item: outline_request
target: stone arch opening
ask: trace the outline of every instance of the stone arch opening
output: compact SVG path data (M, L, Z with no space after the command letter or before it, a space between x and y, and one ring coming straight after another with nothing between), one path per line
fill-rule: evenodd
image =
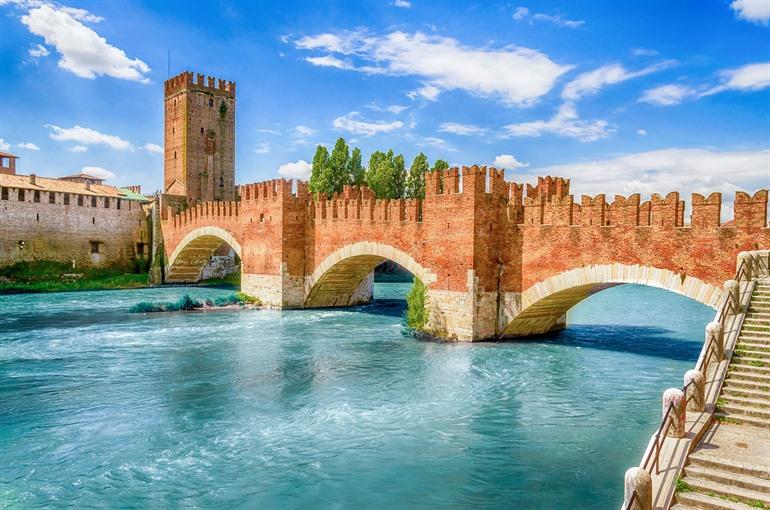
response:
M242 252L240 243L231 233L218 227L201 227L190 232L180 241L168 259L165 282L170 283L194 283L200 281L205 275L205 271L215 255L228 248L234 253L236 263L240 268Z
M306 280L305 287L305 300L304 304L305 308L350 306L367 302L371 299L372 274L375 268L383 262L390 260L405 269L428 285L436 279L435 275L416 261L412 256L389 245L371 242L361 242L343 247L326 257Z
M566 327L566 313L574 306L588 297L608 288L626 284L637 284L659 288L685 296L715 309L717 309L722 292L719 288L696 278L665 269L636 265L609 264L588 266L574 269L546 279L533 285L521 294L520 298L512 300L506 306L501 318L501 337L517 337L542 334Z

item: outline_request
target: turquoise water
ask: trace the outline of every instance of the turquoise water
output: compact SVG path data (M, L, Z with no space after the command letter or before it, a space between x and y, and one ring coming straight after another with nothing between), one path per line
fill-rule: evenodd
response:
M548 338L516 343L450 344L425 343L401 336L402 298L409 284L377 284L377 303L356 309L308 311L236 310L145 315L127 314L129 306L142 300L172 300L185 293L207 297L228 293L222 290L166 288L142 290L0 296L0 508L433 508L606 509L620 506L624 470L637 463L648 438L658 424L662 390L682 384L682 375L697 358L704 326L714 315L708 308L666 291L633 286L611 288L581 303L571 313L569 329Z

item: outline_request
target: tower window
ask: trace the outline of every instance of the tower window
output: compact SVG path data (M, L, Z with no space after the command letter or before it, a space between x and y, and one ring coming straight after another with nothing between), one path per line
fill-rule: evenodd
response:
M204 131L204 127L201 127L200 129L200 133L203 134L204 134L205 130Z
M220 187L224 187L224 184L223 177L220 177L219 182L220 180L219 185Z
M174 159L178 158L177 157L177 153L178 152L174 151Z
M90 250L92 254L96 254L100 253L100 249L99 244L101 244L97 241L91 241L90 244Z
M213 99L211 97L208 102L208 106L211 107L213 107L214 103Z

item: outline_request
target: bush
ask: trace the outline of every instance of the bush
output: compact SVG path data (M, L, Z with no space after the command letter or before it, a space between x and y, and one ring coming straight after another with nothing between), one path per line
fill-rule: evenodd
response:
M233 295L237 301L242 304L246 304L258 306L261 306L261 301L258 297L252 296L242 292L238 292Z
M237 293L228 295L202 301L197 300L188 295L184 295L176 302L141 302L134 305L129 308L129 313L146 313L163 312L186 311L200 309L206 307L221 307L237 305L253 305L260 306L261 302L258 298L239 292Z
M404 314L404 319L405 327L411 332L422 331L428 323L429 314L426 305L427 288L419 278L414 277L413 285L406 297L407 304L407 308Z

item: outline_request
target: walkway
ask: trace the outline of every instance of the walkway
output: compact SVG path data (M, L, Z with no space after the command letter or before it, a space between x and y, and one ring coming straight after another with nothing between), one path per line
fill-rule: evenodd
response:
M770 277L757 282L720 397L717 401L715 420L698 445L689 456L682 480L678 484L674 510L709 509L746 510L760 508L770 509Z

